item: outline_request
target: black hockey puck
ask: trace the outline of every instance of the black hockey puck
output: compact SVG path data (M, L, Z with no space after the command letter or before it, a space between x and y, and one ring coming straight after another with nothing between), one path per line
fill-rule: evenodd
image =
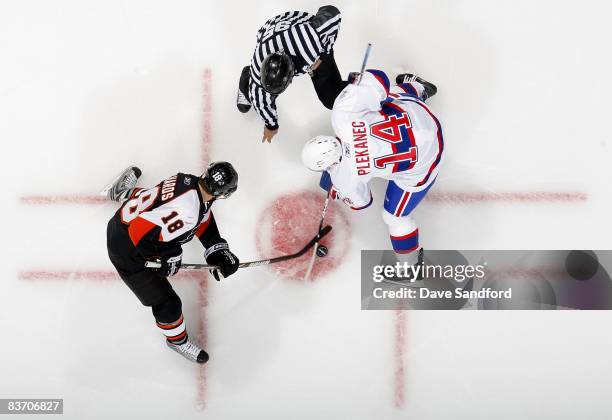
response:
M316 254L319 257L325 257L328 253L328 249L327 247L323 245L320 245L317 247Z

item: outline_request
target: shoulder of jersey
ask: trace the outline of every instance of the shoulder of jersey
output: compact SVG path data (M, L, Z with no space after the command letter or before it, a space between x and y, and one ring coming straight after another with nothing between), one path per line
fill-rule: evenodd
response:
M199 210L200 201L198 192L197 190L199 177L189 174L179 173L165 180L161 184L161 206L179 206L188 211L192 209L197 214Z

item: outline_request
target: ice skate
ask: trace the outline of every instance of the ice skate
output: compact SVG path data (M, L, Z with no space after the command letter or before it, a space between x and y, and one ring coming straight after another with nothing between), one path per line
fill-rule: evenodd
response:
M437 87L433 84L427 81L416 75L408 73L399 74L396 78L396 84L401 84L406 83L417 82L424 86L424 91L422 95L422 99L425 100L434 96L437 92Z
M121 202L125 201L129 197L130 193L135 186L142 173L140 169L134 166L132 166L127 168L100 192L100 195L105 196L112 201Z
M168 347L180 354L187 359L193 362L204 364L209 360L209 356L207 352L203 350L189 339L188 339L182 344L176 344L169 342L171 341L166 340Z
M424 253L423 248L420 248L408 254L398 254L390 252L383 254L383 259L380 264L384 265L395 266L398 262L403 268L400 276L390 276L385 278L382 282L407 287L422 287L423 273Z

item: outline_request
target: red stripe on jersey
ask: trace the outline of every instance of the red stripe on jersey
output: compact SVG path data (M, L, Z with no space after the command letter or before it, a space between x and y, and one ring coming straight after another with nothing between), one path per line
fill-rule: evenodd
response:
M195 233L195 234L199 239L204 232L205 232L209 225L213 217L213 214L211 213L208 219L200 224L197 229Z
M134 188L129 198L130 199L134 198L136 195L138 193L144 189L145 188L140 188L136 187L138 188Z
M401 236L396 236L390 235L393 240L404 240L415 236L418 235L418 229L417 229L412 232L408 234Z
M437 127L438 152L437 156L432 165L431 165L427 174L422 181L417 184L417 186L421 186L425 184L429 180L430 176L439 163L440 162L444 146L442 134L442 128L440 123L437 117L431 112L429 108L422 103L417 101L410 101L420 106L431 116L435 123Z
M395 215L396 217L400 217L404 209L409 196L410 196L410 193L406 192L404 192L402 198L398 207L397 208Z
M397 143L391 143L391 146L393 154L394 155L398 153ZM390 117L381 109L382 110L379 110L380 115L384 117L386 119ZM397 172L397 166L398 164L397 163L393 165L392 173L393 172Z
M175 322L171 324L162 324L158 322L156 322L157 326L162 329L167 330L169 330L177 327L181 324L183 323L184 319L182 314L181 313L180 319Z
M372 204L373 200L373 198L372 194L371 194L369 202L365 205L360 207L356 207L350 206L352 210L362 210L368 207Z
M187 334L187 332L186 330L181 333L175 336L169 337L167 337L167 340L170 341L179 341L184 338Z
M137 246L141 239L149 232L157 226L153 223L147 220L140 217L138 217L132 221L128 227L128 231L130 238L135 246Z

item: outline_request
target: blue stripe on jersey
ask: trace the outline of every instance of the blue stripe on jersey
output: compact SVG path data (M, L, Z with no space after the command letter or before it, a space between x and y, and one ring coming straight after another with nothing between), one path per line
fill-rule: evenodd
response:
M374 69L368 69L366 71L372 74L381 84L384 88L388 96L390 89L390 83L389 79L385 73L383 71Z
M406 191L400 187L393 181L389 181L385 195L384 208L386 211L392 215L396 215L398 208L402 203L401 203L403 196ZM430 185L422 191L411 193L406 203L404 203L400 214L396 217L408 216L420 203L424 198L435 182L435 178Z
M419 240L418 229L410 234L400 237L396 237L392 236L390 237L393 248L396 253L408 253L413 251L417 249L419 245Z
M397 86L404 90L406 94L413 96L419 99L422 99L419 95L415 87L410 83L401 83L403 84L398 84Z

